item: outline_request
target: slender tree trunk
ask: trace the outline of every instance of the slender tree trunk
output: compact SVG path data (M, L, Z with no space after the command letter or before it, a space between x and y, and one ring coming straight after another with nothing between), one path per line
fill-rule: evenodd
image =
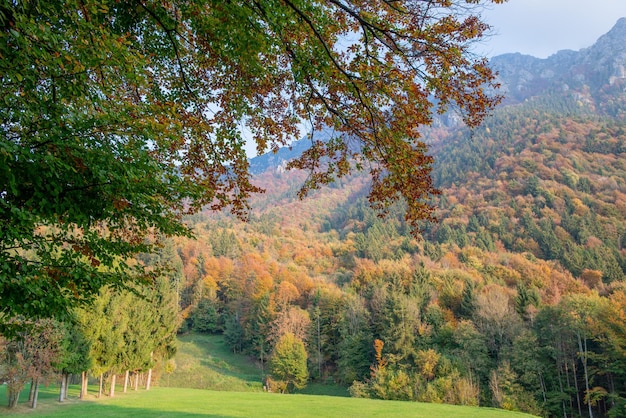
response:
M134 390L136 391L138 390L139 382L139 373L137 372L135 372L135 381Z
M31 405L32 409L35 409L37 405L38 396L39 388L39 380L37 379L35 379L34 387L34 391Z
M30 389L29 394L28 402L30 402L32 403L34 397L35 389L35 379L31 379Z
M99 387L98 398L100 398L102 397L103 389L103 382L104 378L103 377L103 373L101 373L99 377Z
M575 389L576 393L576 397L578 405L579 416L582 416L580 401L578 394L578 387L576 382L576 378L575 363L573 363L574 370L573 372ZM571 387L569 371L568 362L567 357L564 361L565 374L567 385L568 392L571 391ZM573 401L570 395L570 412L573 417L574 415L574 410Z
M321 379L322 377L322 365L321 344L321 332L320 315L319 308L317 308L317 338L318 360L318 378Z
M538 377L539 377L542 394L542 396L544 404L547 402L546 395L547 390L543 376L543 375L540 370L538 373Z
M148 373L146 383L146 390L150 390L152 374L152 366L148 371ZM153 355L153 352L150 353L150 359L152 364Z
M615 394L615 387L614 382L613 375L614 374L610 373L608 375L609 381L610 394ZM611 406L614 407L615 405L615 397L613 396L611 397L610 398Z
M583 417L582 416L582 406L580 396L580 388L579 390L577 371L575 360L574 359L572 366L574 379L574 383L576 394L577 404L579 416Z
M63 402L65 399L65 393L67 389L67 376L65 373L61 373L60 380L60 387L59 402Z
M69 385L72 380L74 374L68 373L66 375L65 389L64 394L64 400L68 400L69 398Z
M588 354L587 347L587 341L584 337L584 349L583 346L583 342L581 338L580 333L577 333L579 349L581 353L584 357L583 362L583 368L584 372L585 382L586 395L590 394L589 393L589 380L587 366L587 358ZM589 417L593 418L593 414L592 409L591 402L587 402L588 407Z
M13 388L9 387L8 392L8 405L9 409L11 409L16 408L19 401L20 390L14 390Z
M123 389L123 393L127 393L127 389L129 380L129 370L126 370L125 373L124 384Z
M559 386L560 390L560 394L563 395L564 393L562 378L562 372L560 363L557 359L557 369ZM565 418L567 418L567 413L566 409L565 400L562 400L562 404L563 416ZM570 406L571 404L571 396L570 398Z
M110 393L110 397L113 398L115 394L116 375L117 374L113 372L112 374L111 381Z
M81 382L80 399L86 399L88 386L88 380L87 373L88 372L85 371L81 372Z
M70 379L70 374L68 373L62 373L64 389L63 392L63 397L62 402L68 399L68 395Z

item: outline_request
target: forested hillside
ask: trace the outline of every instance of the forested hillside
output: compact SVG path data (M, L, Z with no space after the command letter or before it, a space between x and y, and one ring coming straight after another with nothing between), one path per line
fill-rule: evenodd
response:
M269 191L255 199L248 223L206 212L189 219L199 239L175 241L185 330L224 334L233 351L247 353L268 368L269 385L282 378L269 367L277 345L287 335L306 346L309 379L345 383L354 396L494 406L549 416L624 416L626 412L626 132L622 109L622 81L614 79L610 83L544 90L520 103L502 106L477 129L437 127L426 133L436 162L433 176L442 193L436 202L438 223L423 224L420 238L412 237L399 205L383 220L368 207L366 178L356 175L321 190L301 202L294 195L307 176L300 172L283 172L280 161L255 177L255 182Z
M626 18L587 50L560 52L544 60L512 53L491 60L507 98L478 124L499 98L490 95L495 82L485 60L473 61L468 45L488 28L468 13L468 5L501 1L411 2L411 15L385 1L383 14L370 13L357 2L250 2L244 12L236 2L155 2L137 7L114 1L109 8L94 3L59 18L64 2L40 3L52 27L24 14L1 29L20 47L3 48L21 59L6 80L27 80L31 89L13 82L3 110L15 131L1 156L12 179L0 191L7 226L3 241L0 371L12 407L17 406L20 390L31 381L33 407L37 406L37 386L62 376L60 400L65 400L69 375L82 373L81 397L86 394L89 373L99 384L98 396L114 396L116 388L148 388L168 376L178 380L175 337L191 333L222 334L198 339L225 341L231 351L249 357L245 369L257 367L264 391L292 392L312 382L339 385L356 397L495 407L549 417L626 417ZM249 130L259 150L276 151L247 161L242 130ZM309 120L315 133L282 149L304 120ZM336 45L356 28L363 30L364 44ZM51 82L31 69L61 68ZM78 33L63 39L68 21ZM389 209L385 217L371 208L370 203ZM438 14L454 6L448 17Z

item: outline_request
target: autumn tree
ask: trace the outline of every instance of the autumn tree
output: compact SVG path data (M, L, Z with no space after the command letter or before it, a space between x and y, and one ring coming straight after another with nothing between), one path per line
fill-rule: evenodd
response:
M325 128L333 134L326 142L311 134L312 147L288 166L308 172L300 195L360 167L368 170L374 180L369 197L373 206L383 210L399 199L406 199L409 222L433 218L429 198L436 193L430 178L432 159L418 129L433 122L432 112L444 112L452 106L460 110L467 125L476 126L499 98L489 94L497 84L485 60L472 54L471 45L490 30L479 18L480 7L505 0L368 0L266 0L222 2L197 1L29 0L0 4L0 89L3 93L0 108L0 295L4 315L59 316L75 303L90 300L105 283L121 287L131 279L152 279L140 266L127 262L135 253L151 251L158 236L189 234L180 217L207 205L216 210L230 207L233 213L245 216L249 194L261 191L250 182L245 144L252 141L259 153L285 145L299 135L303 122L312 133Z
M55 374L55 366L61 359L61 344L63 337L60 324L52 320L44 319L35 322L27 321L20 325L21 331L9 339L0 336L0 379L7 383L8 408L16 408L20 393L27 382L31 380L31 390L30 399L32 408L36 408L39 384L46 381Z
M274 348L270 361L270 374L278 381L284 383L286 389L301 388L305 387L308 378L307 361L307 353L303 341L292 333L288 332L279 338Z

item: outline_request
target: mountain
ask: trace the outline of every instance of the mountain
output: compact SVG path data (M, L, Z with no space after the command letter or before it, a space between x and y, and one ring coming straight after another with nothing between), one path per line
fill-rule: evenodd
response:
M533 98L537 99L536 105L543 104L543 108L550 109L560 108L568 114L575 113L596 114L624 118L626 108L626 18L621 17L610 31L598 39L593 46L578 51L562 50L547 58L543 59L517 53L504 54L492 58L489 65L499 73L498 81L501 85L500 93L505 96L503 106L517 104ZM292 143L290 147L282 147L275 153L270 153L250 159L250 173L257 175L269 169L283 171L286 163L310 147L310 138L307 136ZM461 124L460 120L452 111L445 115L436 117L434 127L456 127ZM316 133L317 139L324 140L332 134L327 131Z
M578 51L561 51L544 60L519 54L507 54L493 58L492 64L497 70L507 98L480 127L472 131L460 126L447 127L443 124L424 132L435 158L433 177L443 196L437 203L439 224L424 225L424 238L441 245L473 246L492 252L497 248L513 253L527 253L539 259L557 262L577 278L586 270L600 271L607 283L623 280L626 269L626 92L626 19L622 18L591 47ZM294 197L303 178L301 173L284 173L284 165L308 147L309 139L294 142L291 149L251 159L251 166L257 174L257 182L269 192L255 200L256 210L275 213L279 218L288 211L289 225L315 224L319 230L335 229L344 237L352 233L367 234L376 221L365 221L364 207L355 211L354 204L363 205L369 182L358 173L301 203ZM400 213L396 213L400 233L405 234L407 230ZM308 216L308 221L299 220L297 213ZM331 135L327 132L318 135L318 139ZM360 254L372 253L365 248Z
M260 156L254 157L249 160L250 165L249 170L252 175L257 175L263 173L269 169L273 169L282 172L285 170L285 166L288 161L299 156L310 147L310 137L305 137L291 143L290 147L282 147L276 152L267 153Z
M548 92L573 93L583 100L589 100L596 105L607 92L622 92L626 83L626 18L621 18L610 31L598 39L594 45L579 51L563 50L545 59L519 54L505 54L492 58L491 63L492 67L499 72L499 79L508 104L522 102L526 99Z

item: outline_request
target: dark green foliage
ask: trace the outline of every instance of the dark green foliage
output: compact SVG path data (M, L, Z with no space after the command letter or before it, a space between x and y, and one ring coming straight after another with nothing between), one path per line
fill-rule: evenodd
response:
M240 246L232 230L224 228L210 235L211 241L210 239L213 255L217 257L226 257L235 258L240 252Z
M475 285L473 281L469 280L465 282L462 294L461 302L458 313L461 318L467 319L471 319L475 312L476 308L476 304Z
M244 331L236 315L230 315L226 317L224 325L224 335L226 343L232 348L235 353L240 353L243 351L244 335Z
M537 311L540 303L540 299L536 289L529 289L523 282L519 282L517 286L517 294L514 300L515 304L515 310L524 320L528 320L532 319L531 309Z
M204 298L200 300L191 317L192 329L197 332L204 333L214 333L220 330L219 322L220 318L216 305L216 301L208 298Z
M89 355L90 349L90 343L85 337L79 324L75 321L62 324L64 332L61 347L61 358L56 367L61 373L74 374L79 374L91 368L92 364L92 359Z
M340 380L345 384L352 384L353 381L362 380L369 376L370 368L374 360L372 346L374 338L369 325L369 313L362 304L362 301L357 299L350 299L343 312L343 316L340 325L340 339L337 348L339 355L337 363Z

